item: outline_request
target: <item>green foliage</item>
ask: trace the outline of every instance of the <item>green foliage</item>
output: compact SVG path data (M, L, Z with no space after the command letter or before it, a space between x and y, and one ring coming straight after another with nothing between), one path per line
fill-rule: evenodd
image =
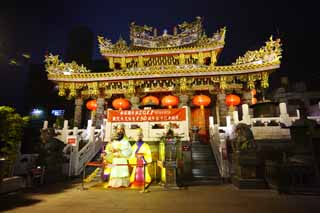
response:
M6 106L0 106L0 157L6 158L9 162L9 164L11 164L15 162L18 153L21 145L21 143L23 136L23 130L27 123L29 119L28 117L24 117L17 113L16 113L14 108Z

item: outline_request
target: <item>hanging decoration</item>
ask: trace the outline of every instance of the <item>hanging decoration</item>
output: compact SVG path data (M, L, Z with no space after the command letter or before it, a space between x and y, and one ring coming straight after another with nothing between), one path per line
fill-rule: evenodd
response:
M95 111L97 108L97 101L95 100L91 100L87 102L86 105L87 109L91 111Z
M113 99L112 106L116 109L120 109L118 110L127 109L130 107L130 103L127 99L123 98L118 98L114 100Z
M232 107L236 106L240 104L240 97L234 94L230 94L226 96L226 102L225 102L227 106Z
M179 100L178 97L171 95L166 95L168 96L164 96L161 100L161 105L165 107L168 107L170 109L173 107L178 105L179 104Z
M160 104L158 103L160 103L158 98L154 96L149 95L149 96L144 97L142 100L142 105L145 106L156 106Z
M251 92L252 97L251 102L252 106L253 105L257 103L257 98L255 97L256 93L256 90L254 89L252 89Z
M194 105L199 106L200 106L201 109L203 109L203 108L208 106L211 102L211 100L209 96L204 95L200 94L201 95L197 95L193 97L192 102Z

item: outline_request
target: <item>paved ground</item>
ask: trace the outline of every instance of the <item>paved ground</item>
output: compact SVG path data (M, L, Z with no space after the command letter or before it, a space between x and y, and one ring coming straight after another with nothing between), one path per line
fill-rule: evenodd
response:
M271 190L238 190L231 184L212 186L196 186L178 190L173 190L167 191L158 186L150 186L150 193L139 193L139 191L124 189L109 189L95 188L82 191L79 184L59 184L48 187L42 188L32 192L16 193L0 196L0 212L19 212L26 213L30 212L35 213L40 212L44 213L59 212L63 213L100 212L106 213L113 212L128 212L133 213L137 212L141 213L146 212L154 213L161 212L182 212L187 213L192 212L229 213L247 213L251 212L264 213L306 212L307 213L320 212L320 196L280 195L275 191Z

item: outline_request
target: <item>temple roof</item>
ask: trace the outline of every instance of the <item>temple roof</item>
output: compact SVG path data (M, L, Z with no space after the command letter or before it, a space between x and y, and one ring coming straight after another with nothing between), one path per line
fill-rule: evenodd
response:
M107 72L101 73L75 73L71 74L53 73L48 74L48 79L55 81L78 82L106 81L122 80L143 79L152 79L174 77L181 77L204 76L238 75L247 74L261 72L272 71L280 67L279 61L274 61L269 63L259 64L247 64L224 66L205 66L187 65L181 66L152 69L120 71Z
M57 82L59 86L59 95L66 95L71 98L80 94L89 97L96 97L103 90L105 94L127 94L129 90L135 92L183 91L232 89L245 87L251 89L255 88L257 81L263 89L269 86L268 80L269 74L280 67L282 50L281 47L280 38L275 40L271 36L264 46L257 50L251 50L247 52L230 65L224 66L216 66L216 57L224 46L225 28L220 29L211 39L203 35L200 19L198 19L191 24L185 23L179 27L182 31L180 34L176 33L178 37L184 33L187 28L193 33L199 33L198 39L191 43L180 46L172 46L168 47L159 45L155 48L151 48L139 46L140 43L135 43L134 39L138 38L137 32L151 31L151 29L145 26L141 29L134 24L131 25L131 38L134 42L129 47L124 40L120 39L117 43L113 44L109 41L99 36L99 44L101 53L108 58L110 56L109 65L114 62L122 64L120 69L115 69L110 72L98 73L91 72L82 65L78 65L76 62L66 63L62 62L57 55L47 54L45 61L48 74L48 79ZM160 37L153 35L153 41L159 41ZM205 63L204 57L211 59L210 63ZM168 38L177 38L173 36Z
M98 36L98 39L100 51L103 56L120 56L146 55L153 54L170 54L179 53L182 51L195 51L198 49L202 49L208 51L223 48L224 44L226 29L225 27L219 30L210 37L206 35L202 27L202 21L200 17L197 17L195 21L190 23L184 22L175 27L171 36L166 29L161 36L157 34L157 29L145 25L141 26L137 25L133 22L130 26L130 36L131 44L127 45L126 41L121 38L114 44L109 40L102 36Z

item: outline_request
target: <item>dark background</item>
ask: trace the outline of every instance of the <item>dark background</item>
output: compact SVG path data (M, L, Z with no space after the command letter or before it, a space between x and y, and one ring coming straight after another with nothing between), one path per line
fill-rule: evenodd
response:
M306 81L308 89L319 89L318 47L319 39L318 9L313 1L265 0L217 1L213 0L155 1L143 1L72 0L64 1L60 0L50 1L22 1L13 0L0 3L0 105L12 105L22 112L31 100L37 98L28 92L30 87L41 90L40 80L45 78L45 73L41 73L43 66L44 55L49 52L61 55L63 60L68 61L75 59L95 70L107 65L100 61L100 66L95 67L88 59L102 59L98 50L97 35L103 35L114 42L121 36L129 42L129 24L133 21L140 25L148 25L156 27L160 33L164 29L168 29L171 34L173 26L185 21L193 21L197 15L204 18L204 28L209 36L223 26L227 26L226 44L218 63L220 65L230 64L247 51L260 48L268 40L270 35L281 38L283 45L283 55L281 68L271 76L271 85L278 85L280 76L288 76L290 81ZM52 90L52 95L56 94L52 84L45 89ZM23 53L31 54L31 59L22 57ZM13 58L18 64L9 65ZM44 102L51 97L44 97Z

